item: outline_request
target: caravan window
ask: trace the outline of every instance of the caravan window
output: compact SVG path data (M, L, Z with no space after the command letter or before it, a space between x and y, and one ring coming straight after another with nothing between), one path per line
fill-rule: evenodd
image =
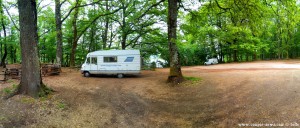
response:
M117 62L117 56L112 56L110 57L104 57L104 62Z
M86 60L86 63L89 64L90 64L90 58L89 56Z
M97 57L91 57L91 64L96 64L97 66Z
M133 62L134 57L127 57L124 62Z

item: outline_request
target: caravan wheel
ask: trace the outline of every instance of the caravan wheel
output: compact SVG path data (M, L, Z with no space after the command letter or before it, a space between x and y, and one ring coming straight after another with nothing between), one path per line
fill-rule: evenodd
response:
M122 74L117 74L118 79L119 78L123 78L125 76Z
M90 73L88 72L84 72L84 77L89 77L90 75Z

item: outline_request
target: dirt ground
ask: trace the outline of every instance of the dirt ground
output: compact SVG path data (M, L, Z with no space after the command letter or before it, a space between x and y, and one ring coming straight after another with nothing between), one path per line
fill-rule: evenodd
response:
M188 81L174 87L170 87L166 82L168 74L168 69L158 69L155 71L142 71L141 76L131 76L120 79L113 76L97 76L86 78L82 76L78 70L64 68L62 73L57 76L49 76L43 77L44 83L55 90L55 93L45 98L35 99L19 95L7 100L0 100L0 128L13 127L51 127L55 128L64 127L85 127L89 128L98 127L122 127L126 128L159 127L163 128L174 127L182 127L187 128L192 127L227 127L250 126L300 126L300 60L289 60L287 61L262 61L246 63L240 63L222 64L207 66L201 66L183 67L182 69L184 76L199 77L202 81ZM8 91L7 87L11 87L14 84L18 84L18 80L9 80L0 84L0 88L2 95Z

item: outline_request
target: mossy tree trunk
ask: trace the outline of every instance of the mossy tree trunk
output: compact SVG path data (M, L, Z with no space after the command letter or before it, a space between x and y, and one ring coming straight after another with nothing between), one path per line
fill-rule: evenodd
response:
M168 41L169 45L170 61L170 73L168 78L168 82L173 83L179 83L183 81L183 78L181 70L180 59L178 49L176 45L176 41L177 37L176 33L177 25L178 7L178 0L168 0Z
M40 71L40 64L38 56L38 45L37 24L37 18L36 1L34 0L18 0L19 17L20 31L20 40L22 59L22 71L20 84L18 88L17 93L31 96L36 98L40 96L38 95L45 94L46 91L47 93L48 88L42 83L42 79Z

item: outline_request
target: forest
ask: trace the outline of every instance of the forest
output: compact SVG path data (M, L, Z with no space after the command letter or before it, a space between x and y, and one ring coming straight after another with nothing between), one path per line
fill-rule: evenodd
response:
M176 43L179 50L181 61L181 65L200 65L209 58L218 58L220 62L234 62L260 60L296 58L300 56L299 49L300 48L299 41L299 3L295 0L201 0L184 0L179 2L178 11L179 9L178 21L177 38ZM63 66L80 66L83 62L87 53L92 51L114 49L140 49L145 62L149 62L150 55L155 55L167 61L163 65L168 66L169 60L167 33L167 1L163 0L150 0L146 1L140 0L63 0L65 1L57 0L54 1L42 0L37 1L38 25L38 39L39 55L41 63L59 63ZM17 6L16 1L10 0L8 1L1 1L1 32L0 53L2 65L6 63L20 63L21 59L20 48Z
M299 126L300 100L299 86L300 78L300 49L299 16L300 2L296 0L53 0L0 0L0 75L3 79L0 83L0 128L5 127L125 127L218 127L266 126L285 127ZM160 64L167 68L144 70L135 75L124 74L126 78L118 78L119 74L91 74L79 71L79 67L85 60L88 53L100 50L114 50L125 50L135 49L141 56L144 69L154 61L161 60ZM207 59L218 61L225 64L202 66ZM48 69L56 69L54 74L47 74ZM140 71L140 63L134 66ZM92 64L97 59L90 59Z

